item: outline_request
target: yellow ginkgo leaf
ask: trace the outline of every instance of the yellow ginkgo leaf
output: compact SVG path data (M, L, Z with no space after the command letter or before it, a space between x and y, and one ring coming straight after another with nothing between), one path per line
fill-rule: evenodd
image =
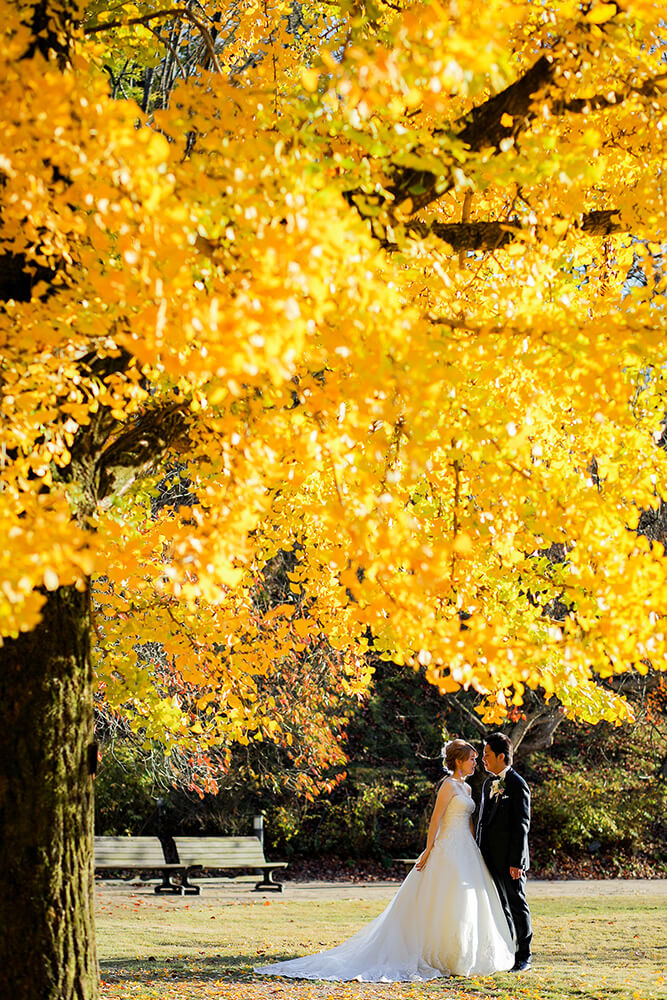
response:
M619 12L619 8L616 3L597 3L585 16L587 21L597 25L605 23L615 16Z
M318 71L311 68L302 70L301 75L301 81L305 90L313 94L317 89L320 75Z
M458 555L465 556L471 555L473 551L473 543L471 538L466 532L459 532L456 537L453 544L453 549Z

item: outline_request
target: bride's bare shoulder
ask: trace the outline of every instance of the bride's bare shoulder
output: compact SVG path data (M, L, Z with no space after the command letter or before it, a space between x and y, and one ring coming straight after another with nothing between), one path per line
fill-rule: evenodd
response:
M473 793L470 787L467 783L455 778L451 775L447 775L442 781L440 787L442 788L447 787L450 791L453 794L460 790L470 795Z

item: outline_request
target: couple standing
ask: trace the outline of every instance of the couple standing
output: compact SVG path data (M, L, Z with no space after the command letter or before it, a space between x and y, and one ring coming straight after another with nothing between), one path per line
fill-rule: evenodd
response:
M445 763L449 773L440 785L429 827L426 848L384 912L354 936L332 950L255 969L257 973L297 978L378 982L423 981L443 976L487 975L499 971L523 971L530 968L531 921L525 893L528 858L527 836L530 822L530 794L526 783L512 768L512 744L504 734L496 733L486 738L482 760L489 775L484 784L475 840L471 818L475 807L466 779L475 772L477 752L464 740L452 740L445 746Z

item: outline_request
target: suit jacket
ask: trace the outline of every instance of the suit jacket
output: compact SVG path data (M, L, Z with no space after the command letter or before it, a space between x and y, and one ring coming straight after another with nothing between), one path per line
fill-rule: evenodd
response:
M528 833L530 825L530 792L525 780L510 767L505 776L505 786L501 794L492 797L491 792L495 776L489 776L484 782L476 835L477 842L488 866L504 877L510 867L529 869Z

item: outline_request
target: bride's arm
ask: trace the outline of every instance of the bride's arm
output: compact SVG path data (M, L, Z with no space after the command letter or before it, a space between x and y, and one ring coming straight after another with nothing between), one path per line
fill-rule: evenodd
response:
M455 792L449 780L445 780L439 789L438 793L429 825L426 847L418 859L415 866L419 871L423 870L433 847L440 823L448 805Z

